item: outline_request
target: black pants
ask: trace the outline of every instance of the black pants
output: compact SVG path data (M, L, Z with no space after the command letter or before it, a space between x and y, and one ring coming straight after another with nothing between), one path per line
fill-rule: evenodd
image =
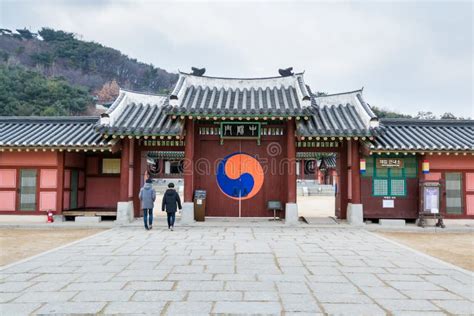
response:
M173 227L174 227L175 219L175 214L177 213L173 212L167 212L167 218L168 224L168 228Z
M143 209L144 225L146 229L150 228L148 226L149 223L149 226L152 226L153 222L153 209Z

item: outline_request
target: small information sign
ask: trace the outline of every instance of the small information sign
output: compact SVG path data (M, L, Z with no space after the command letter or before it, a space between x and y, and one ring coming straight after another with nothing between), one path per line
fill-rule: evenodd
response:
M383 202L383 208L394 208L394 200L392 199L384 199Z
M398 158L377 158L376 161L376 167L379 168L403 168L403 160Z

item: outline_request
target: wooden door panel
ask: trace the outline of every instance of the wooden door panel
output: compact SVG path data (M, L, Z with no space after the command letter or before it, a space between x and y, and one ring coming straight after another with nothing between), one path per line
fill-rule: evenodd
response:
M207 191L206 208L206 216L215 216L238 217L239 213L239 208L238 201L230 198L223 194L218 186L216 177L217 171L217 165L220 160L226 156L232 153L240 150L240 145L239 141L226 141L223 145L219 145L218 142L211 140L200 140L200 150L201 156L196 161L196 173L197 184L196 189L202 189Z
M280 200L284 206L286 202L286 166L283 161L286 150L281 142L270 141L262 140L260 146L254 141L242 141L242 152L249 154L259 161L264 171L264 180L261 190L253 197L242 201L242 217L268 217L273 216L273 212L267 210L267 201L272 200Z

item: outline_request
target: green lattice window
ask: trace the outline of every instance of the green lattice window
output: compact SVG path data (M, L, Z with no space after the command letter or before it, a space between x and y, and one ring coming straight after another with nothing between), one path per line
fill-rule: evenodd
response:
M418 175L418 165L417 158L415 157L406 157L408 158L404 158L404 167L403 169L405 173L405 177L408 178L416 178Z
M406 188L405 190L406 184L406 179L392 179L390 182L390 190L391 196L405 196L406 194Z
M366 164L366 172L363 177L373 177L372 186L372 194L375 196L406 196L407 192L407 178L416 178L418 173L417 162L417 157L403 157L405 158L396 157L403 160L403 168L377 168L376 161L376 156L367 158Z
M374 179L373 182L373 194L377 196L384 196L388 195L388 180L386 179Z

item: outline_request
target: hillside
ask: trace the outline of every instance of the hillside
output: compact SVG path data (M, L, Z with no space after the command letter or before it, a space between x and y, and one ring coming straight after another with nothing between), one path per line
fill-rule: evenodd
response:
M88 42L77 39L74 34L47 28L43 28L36 34L24 29L13 32L4 29L0 29L0 65L9 67L20 66L28 70L34 71L44 76L44 80L51 80L55 78L61 78L63 86L67 84L71 90L85 88L98 103L106 103L112 101L116 95L118 86L127 89L153 93L164 92L172 88L177 79L177 75L151 65L139 62L126 56L119 51L93 42ZM18 67L1 69L16 69L15 71L21 72ZM58 112L73 113L66 109ZM13 116L18 113L8 113ZM36 76L34 80L40 80ZM26 103L29 100L21 100ZM23 79L28 81L28 77Z
M35 71L27 70L23 67L10 65L0 65L0 116L23 115L27 116L34 115L38 115L42 116L51 115L80 115L85 113L88 106L94 103L92 98L86 89L73 86L68 83L64 80L59 78L47 78Z

